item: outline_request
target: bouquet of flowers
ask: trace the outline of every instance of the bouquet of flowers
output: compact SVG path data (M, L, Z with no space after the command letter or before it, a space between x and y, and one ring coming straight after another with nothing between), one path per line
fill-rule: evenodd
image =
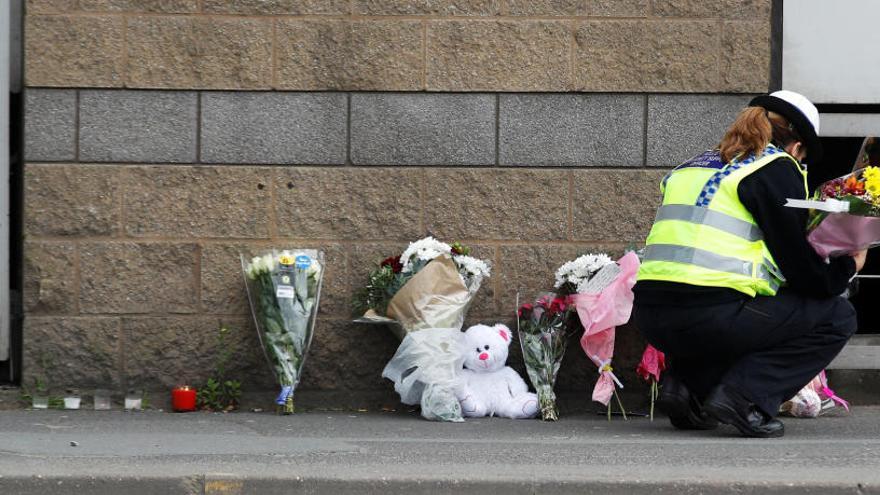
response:
M287 250L279 251L274 249L253 255L240 255L250 305L262 348L282 388L275 402L280 412L290 414L294 412L293 392L300 380L305 357L311 342L319 303L323 273L323 253L315 250Z
M549 293L541 296L533 303L527 303L519 306L517 314L517 331L528 376L537 393L542 419L546 421L555 421L559 418L554 387L556 379L567 344L568 330L570 323L571 308L565 295Z
M556 286L565 292L572 291L569 300L576 310L584 332L580 343L587 355L597 366L600 375L592 394L593 400L608 406L609 420L611 415L610 398L614 395L626 420L626 414L615 387L624 387L613 372L611 362L613 357L616 326L624 324L629 320L633 302L632 290L640 261L635 252L629 252L616 263L605 254L588 254L562 265L556 273Z
M835 394L829 387L826 374L824 370L809 383L792 398L780 406L780 413L787 414L795 417L810 418L815 418L839 406L849 412L849 403Z
M389 324L402 343L383 371L383 377L392 380L403 404L421 405L421 413L426 419L446 421L463 421L460 405L454 393L457 378L463 365L463 354L460 347L466 311L485 278L491 276L488 262L470 256L470 249L458 243L447 244L430 237L412 242L401 255L386 258L370 273L367 285L355 296L355 310L364 315L357 322Z
M466 311L484 279L490 276L490 266L487 262L470 256L470 249L458 243L446 244L429 236L414 242L399 256L393 256L385 259L370 273L367 285L356 294L354 304L356 312L363 313L358 322L390 324L396 335L402 340L407 333L426 328L462 328Z
M652 422L654 418L654 407L656 399L659 397L659 384L661 373L666 370L665 354L652 346L648 344L645 349L639 364L637 365L636 372L643 380L650 382L650 392L649 390L650 404L649 417Z
M812 200L789 199L785 206L811 209L810 218L807 229L809 242L820 256L825 257L843 255L880 244L880 167L868 166L822 184L815 193Z

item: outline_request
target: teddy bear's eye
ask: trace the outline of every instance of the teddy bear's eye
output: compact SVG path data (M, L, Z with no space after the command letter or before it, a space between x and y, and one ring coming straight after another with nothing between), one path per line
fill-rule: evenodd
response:
M478 353L482 351L481 350L478 346L476 349L476 350Z
M490 346L489 345L485 345L484 348L485 350L489 350L490 348Z

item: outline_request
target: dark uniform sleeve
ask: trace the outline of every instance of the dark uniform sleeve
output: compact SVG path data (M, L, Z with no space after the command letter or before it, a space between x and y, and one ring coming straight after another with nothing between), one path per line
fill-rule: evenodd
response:
M738 187L738 194L741 201L752 214L756 222L763 232L766 244L787 281L787 285L791 290L807 296L824 298L842 294L855 272L855 262L851 256L832 258L828 264L817 254L806 239L806 227L808 220L808 210L783 206L788 198L803 199L805 194L802 175L788 158L779 158L743 179Z

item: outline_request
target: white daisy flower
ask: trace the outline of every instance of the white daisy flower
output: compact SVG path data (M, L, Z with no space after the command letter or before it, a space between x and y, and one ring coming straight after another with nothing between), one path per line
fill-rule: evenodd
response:
M473 277L482 279L490 276L491 267L488 263L480 259L465 255L456 255L453 258L463 276L468 277Z
M403 266L402 270L405 274L412 270L412 262L416 260L429 261L434 259L443 254L451 254L452 249L449 245L429 236L411 243L401 256L401 261Z
M586 282L600 269L606 265L614 262L609 256L603 253L595 254L592 253L578 257L574 260L564 263L556 272L556 280L554 287L559 288L566 283L570 283L576 287L579 287Z

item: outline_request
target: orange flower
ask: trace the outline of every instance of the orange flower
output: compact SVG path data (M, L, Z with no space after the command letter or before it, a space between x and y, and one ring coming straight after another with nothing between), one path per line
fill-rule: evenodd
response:
M863 195L865 192L865 183L859 180L854 176L850 176L845 180L844 187L845 192L850 194L857 195Z

